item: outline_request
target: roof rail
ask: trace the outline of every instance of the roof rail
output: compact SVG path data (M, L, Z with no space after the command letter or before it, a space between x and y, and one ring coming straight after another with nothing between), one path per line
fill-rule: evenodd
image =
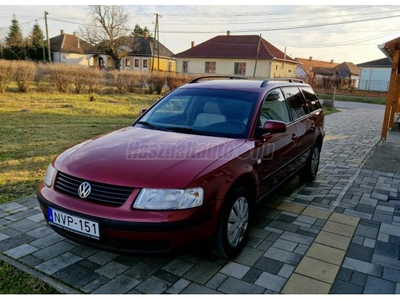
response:
M246 77L237 76L221 75L214 75L212 76L204 76L198 77L190 81L189 84L198 82L199 81L203 79L216 79L220 78L233 79L249 79Z
M294 78L267 78L269 79L265 79L261 84L260 87L265 87L268 83L270 81L286 81L291 83L294 82L304 83L304 81L300 79Z

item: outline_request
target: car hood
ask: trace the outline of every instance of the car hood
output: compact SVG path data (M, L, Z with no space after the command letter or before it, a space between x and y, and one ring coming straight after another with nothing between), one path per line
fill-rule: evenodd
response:
M55 161L55 168L69 175L91 181L123 186L157 188L184 188L203 170L216 160L232 151L244 143L244 139L238 139L204 136L170 132L134 127L129 127L86 141L71 148L59 155Z

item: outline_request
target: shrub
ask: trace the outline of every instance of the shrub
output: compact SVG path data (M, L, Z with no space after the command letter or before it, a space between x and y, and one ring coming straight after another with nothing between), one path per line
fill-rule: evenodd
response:
M167 83L167 85L171 91L172 90L175 89L180 86L190 81L190 77L189 76L185 74L167 73L166 79Z
M129 80L129 76L127 72L129 72L130 71L120 70L113 70L106 73L106 77L109 84L110 85L117 88L118 92L122 94L125 93L127 87L127 83Z
M144 73L135 71L131 71L126 73L126 89L131 93L135 93L140 92L145 88L146 84L146 76Z
M48 66L40 63L37 65L36 72L34 78L35 85L38 92L48 92L49 90L50 75Z
M63 93L68 93L70 90L70 85L72 85L72 80L70 79L74 76L71 75L71 66L59 64L53 64L48 66L48 68L50 75L50 80L51 84L55 87L58 92Z
M91 74L87 71L90 70L86 67L78 66L71 69L71 81L74 87L74 90L76 94L80 94L84 92L87 85L87 79L90 75Z
M164 86L165 86L165 77L164 73L160 72L152 72L149 76L147 82L148 87L150 95L151 94L154 93L155 90L159 96L160 95Z
M99 97L97 93L91 92L93 93L89 94L89 101L97 101Z
M36 73L37 68L35 63L26 61L21 61L16 64L16 74L15 79L16 79L19 91L24 92L28 92L33 81L34 81Z
M87 87L89 93L98 93L101 87L104 86L105 82L104 77L104 73L101 71L97 69L93 68L89 68L87 71L87 75L86 75L84 80Z
M14 61L0 60L0 93L5 93L12 80L14 79L16 71L16 64L18 64Z

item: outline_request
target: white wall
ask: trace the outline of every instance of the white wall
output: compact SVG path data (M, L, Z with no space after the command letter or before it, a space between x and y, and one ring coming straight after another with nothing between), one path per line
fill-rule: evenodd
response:
M64 52L52 52L53 56L53 62L60 63L62 63L70 65L78 65L87 66L88 64L86 56L86 54L62 53Z
M390 80L391 68L380 68L362 67L361 69L358 87L359 90L382 91L386 92L388 89Z

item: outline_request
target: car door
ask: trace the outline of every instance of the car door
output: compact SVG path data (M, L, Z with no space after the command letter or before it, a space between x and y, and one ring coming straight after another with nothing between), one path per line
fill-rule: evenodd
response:
M265 122L272 120L286 122L286 132L280 133L269 133L258 136L255 149L255 153L257 160L257 175L261 184L260 187L260 193L265 194L274 188L287 177L291 162L296 153L296 128L290 117L288 108L285 99L281 90L278 88L269 92L265 98L259 112L257 128L263 126Z
M310 148L314 145L315 137L315 116L311 115L311 110L299 88L294 86L295 87L283 87L282 90L288 104L291 115L292 121L296 128L296 154L297 158L294 166L298 165L299 166L304 163L308 156Z

